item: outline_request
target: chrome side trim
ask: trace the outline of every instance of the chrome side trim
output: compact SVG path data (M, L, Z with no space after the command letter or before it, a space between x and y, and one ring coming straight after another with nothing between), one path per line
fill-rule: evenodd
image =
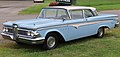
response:
M111 20L98 20L100 21L96 21L84 22L79 23L78 21L78 23L74 23L64 24L58 25L47 27L38 28L37 30L44 30L49 29L62 27L67 26L71 26L76 28L77 27L89 25L99 23L103 22L107 22Z
M90 22L81 23L75 24L71 24L68 26L74 26L72 27L79 28L77 27L88 25L95 24L103 22L106 22L110 20L102 20L102 21Z

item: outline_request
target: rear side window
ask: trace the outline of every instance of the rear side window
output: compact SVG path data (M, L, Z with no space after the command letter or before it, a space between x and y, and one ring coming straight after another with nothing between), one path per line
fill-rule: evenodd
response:
M95 16L94 15L91 10L84 10L85 18L91 17Z
M83 10L70 10L70 13L71 19L83 19Z

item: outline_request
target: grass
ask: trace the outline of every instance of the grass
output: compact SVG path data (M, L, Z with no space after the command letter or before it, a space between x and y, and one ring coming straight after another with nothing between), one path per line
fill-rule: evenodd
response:
M3 40L6 42L0 43L0 57L17 57L15 56L20 57L118 57L120 56L119 52L120 53L120 27L118 28L112 29L111 31L107 31L104 37L103 38L99 38L89 37L84 38L72 41L60 44L58 47L58 48L52 50L48 50L46 51L40 48L42 47L39 45L35 46L31 46L27 45L20 46L13 42L8 41L6 40L7 41Z
M18 13L20 14L39 14L42 8L48 5L46 4L42 4L40 5L36 5L29 7L28 8L23 10Z
M72 41L60 44L61 45L57 46L59 47L53 50L50 50L46 51L41 49L41 46L37 45L38 46L32 46L26 45L20 46L13 42L5 40L1 43L0 44L0 57L17 57L15 56L20 57L120 57L120 31L120 27L116 28L111 30L112 31L107 31L104 37L103 38L99 38L87 37L85 38ZM76 5L88 6L92 6L97 8L99 11L104 10L109 10L120 9L120 0L103 0L105 1L97 0L79 0ZM41 8L47 6L50 1L51 1L53 0L48 0L45 4L35 5L32 6L28 8L21 11L20 12L19 14L38 14L40 12Z
M103 0L105 1L99 0L77 0L77 3L74 5L79 6L88 6L95 7L99 10L97 11L108 10L119 10L120 9L119 5L120 7L120 0ZM45 0L47 1L43 4L38 5L34 5L30 7L28 7L28 8L23 10L18 13L20 14L39 14L39 13L41 10L41 8L48 6L49 3L54 1L52 0Z

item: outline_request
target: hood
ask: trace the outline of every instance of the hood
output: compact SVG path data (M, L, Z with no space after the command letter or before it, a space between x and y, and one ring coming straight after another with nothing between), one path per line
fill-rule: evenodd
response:
M17 24L18 26L18 27L22 28L35 29L42 27L44 27L56 25L61 23L62 21L62 20L48 19L29 19L27 20L22 20L14 21L10 21L3 23L3 25L10 26L14 25L12 24Z

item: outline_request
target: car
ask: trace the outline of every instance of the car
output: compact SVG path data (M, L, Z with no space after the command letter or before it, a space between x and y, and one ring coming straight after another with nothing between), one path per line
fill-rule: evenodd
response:
M98 14L98 13L94 7L78 6L50 6L48 7L42 8L41 12L38 17L34 19L20 20L14 21L10 21L3 23L3 32L0 34L2 35L4 39L8 39L14 41L18 44L24 44L22 43L29 44L43 44L42 48L43 47L48 50L56 48L60 42L61 43L62 41L66 41L65 42L81 38L89 36L94 35L99 38L102 38L104 35L105 29L107 28L111 29L119 26L118 17L117 15L111 14Z

